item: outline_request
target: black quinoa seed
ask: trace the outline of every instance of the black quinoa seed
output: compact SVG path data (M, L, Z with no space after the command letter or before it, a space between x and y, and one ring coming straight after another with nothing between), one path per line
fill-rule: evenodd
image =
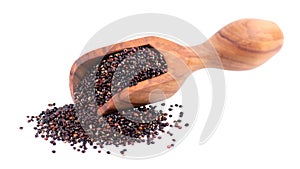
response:
M164 133L165 126L172 126L166 121L168 117L173 117L163 111L152 105L143 106L115 112L104 116L98 116L97 113L98 106L102 106L116 93L127 87L134 86L139 82L159 76L167 72L167 65L162 54L149 45L128 48L121 51L105 55L101 61L97 65L93 66L74 88L74 98L75 104L66 104L57 108L55 103L48 104L49 108L42 112L37 116L27 116L28 123L33 122L37 123L35 128L36 132L35 137L41 137L47 140L49 139L51 145L55 146L57 141L61 141L68 144L75 150L84 153L88 150L88 145L95 149L102 148L107 145L113 145L117 147L137 144L135 143L155 144L154 138L161 139L160 133ZM174 106L171 104L168 110L172 112ZM128 150L124 149L119 153L123 154ZM182 107L182 105L175 104L175 107ZM174 135L168 131L167 133L171 136ZM165 106L165 102L160 105ZM105 153L110 154L110 150ZM102 152L98 149L98 153Z
M167 72L167 66L162 54L161 54L155 49L151 45L142 46L130 48L104 56L100 63L97 67L98 72L96 74L95 84L96 96L96 101L98 105L102 105L110 99L115 93L119 92L126 87L133 86L137 84L138 82L158 76Z

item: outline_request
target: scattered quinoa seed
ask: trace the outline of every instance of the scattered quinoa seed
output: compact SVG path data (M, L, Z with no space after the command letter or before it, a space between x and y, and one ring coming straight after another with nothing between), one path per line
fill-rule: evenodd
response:
M95 65L91 67L76 86L74 86L74 104L66 104L62 106L56 106L56 103L49 103L48 108L36 116L26 116L28 124L32 122L36 125L33 127L36 138L40 137L54 146L59 142L67 143L76 151L84 153L91 147L99 153L105 146L112 145L116 147L138 144L143 144L148 145L157 144L157 139L162 139L161 134L166 132L170 137L174 134L167 130L169 126L176 130L182 128L178 124L180 119L176 120L172 123L168 118L177 117L176 113L181 111L182 105L177 104L169 105L168 109L164 110L153 104L122 110L103 116L98 116L97 111L98 107L103 105L108 101L117 93L123 90L124 88L133 86L142 81L159 76L167 72L167 65L162 54L150 45L142 46L127 48L117 52L107 54ZM120 154L124 155L127 149L121 149ZM179 117L183 117L183 112L179 112ZM166 147L171 148L175 144L171 144ZM161 103L161 106L166 106L166 103ZM109 150L105 154L112 154ZM51 153L57 153L53 149ZM173 114L168 114L171 110ZM184 124L187 128L188 123ZM177 140L172 139L173 143ZM22 130L23 126L18 128Z

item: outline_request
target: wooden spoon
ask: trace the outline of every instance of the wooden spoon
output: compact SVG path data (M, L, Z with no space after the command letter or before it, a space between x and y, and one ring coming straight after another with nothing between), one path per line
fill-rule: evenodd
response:
M157 37L145 37L97 49L83 55L73 64L70 74L70 86L71 94L74 100L73 88L78 84L88 70L94 65L99 64L103 56L127 48L149 44L157 50L163 55L168 67L168 72L157 77L140 82L134 86L125 88L120 92L116 94L106 103L102 106L98 108L98 114L103 115L120 109L124 109L147 104L163 100L172 96L180 87L188 76L194 71L204 68L217 68L229 70L247 70L252 69L264 63L281 49L283 42L283 35L280 29L275 23L268 21L256 19L242 19L229 24L219 31L203 44L191 47L183 46L165 39Z

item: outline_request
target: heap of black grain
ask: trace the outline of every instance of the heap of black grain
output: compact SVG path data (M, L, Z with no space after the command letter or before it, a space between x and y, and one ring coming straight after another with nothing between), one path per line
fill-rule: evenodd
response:
M153 105L142 106L116 112L103 116L97 115L97 109L108 101L116 93L127 87L133 86L144 80L156 77L167 72L167 65L163 57L163 55L149 45L136 47L128 48L111 54L105 55L98 65L91 68L78 85L74 89L75 104L67 104L61 107L55 107L55 104L49 104L50 108L42 112L36 116L28 116L28 122L35 122L37 126L33 127L36 132L35 137L40 137L49 142L55 146L58 141L68 143L72 146L74 150L85 153L88 148L98 149L99 154L106 145L124 146L143 143L144 144L155 144L155 139L161 139L161 133L165 132L164 128L168 126L173 127L182 128L180 119L167 123L167 119L173 116L167 112L173 111L174 105L179 111L182 106L177 104L170 106L167 111L160 109ZM123 156L127 150L124 148L120 152ZM166 147L169 148L174 147L174 142ZM178 112L181 118L184 112ZM168 130L166 134L173 135ZM171 142L177 141L172 138ZM111 154L108 150L106 154ZM161 106L165 106L164 102ZM188 123L183 126L188 126Z

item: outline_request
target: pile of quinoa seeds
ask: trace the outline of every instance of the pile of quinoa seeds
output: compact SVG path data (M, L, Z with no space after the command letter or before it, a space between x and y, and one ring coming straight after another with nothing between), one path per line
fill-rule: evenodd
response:
M81 81L74 89L74 97L75 103L57 107L54 103L48 104L49 108L41 112L39 115L27 116L27 123L34 123L35 137L44 139L54 146L59 142L68 144L76 151L84 153L89 149L94 149L100 153L110 154L110 151L105 151L105 146L114 146L120 148L120 154L125 155L127 151L126 147L138 144L143 144L148 145L155 144L156 140L162 139L162 133L166 133L171 136L174 136L171 132L165 130L172 128L182 129L182 127L188 127L190 124L180 121L184 114L181 110L182 106L177 104L167 106L165 103L161 103L159 106L152 104L115 112L108 115L102 116L97 115L97 108L107 102L115 93L119 92L125 88L136 85L138 82L156 77L167 72L167 65L161 53L149 45L129 48L110 54L104 56L97 66L93 66ZM170 138L170 144L165 145L166 149L174 147L176 140ZM56 153L55 146L51 153ZM172 116L178 117L175 121ZM23 130L22 126L19 130Z

